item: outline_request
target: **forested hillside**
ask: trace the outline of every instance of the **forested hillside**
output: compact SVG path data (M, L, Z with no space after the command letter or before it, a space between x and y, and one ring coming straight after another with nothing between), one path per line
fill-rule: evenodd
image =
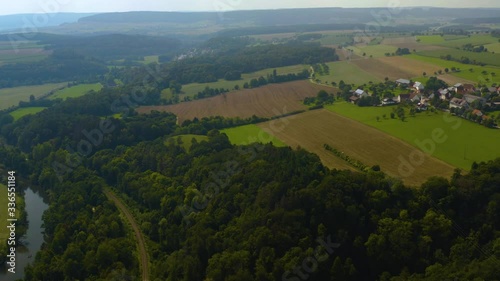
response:
M294 280L302 276L309 276L310 280L444 280L480 278L491 281L499 275L497 261L500 238L497 232L500 177L500 160L475 165L469 175L461 175L458 170L452 179L430 178L420 189L408 189L398 180L389 178L374 167L369 173L329 170L321 164L318 157L301 149L277 148L270 145L233 146L224 135L215 130L207 131L213 121L208 119L178 128L173 115L155 113L149 116L130 115L122 120L111 120L106 128L114 128L115 134L104 134L102 143L94 147L91 154L78 156L71 150L85 135L74 134L98 125L100 112L90 106L81 108L79 115L63 113L95 99L90 95L62 103L32 117L25 117L13 124L4 124L1 133L10 142L19 139L20 143L14 143L25 151L26 162L21 152L4 147L1 154L20 155L15 161L23 174L31 174L30 179L51 194L51 207L44 217L47 235L46 244L27 273L26 280L61 280L86 276L88 280L102 280L137 275L137 263L132 245L117 215L117 210L103 197L102 188L111 187L125 195L148 239L152 265L152 276L161 280ZM167 137L188 132L189 128L208 135L208 141L193 142L188 152L175 138L165 143ZM37 128L46 128L39 133L26 138L10 136L11 131L22 136ZM102 91L100 100L112 100L112 91Z

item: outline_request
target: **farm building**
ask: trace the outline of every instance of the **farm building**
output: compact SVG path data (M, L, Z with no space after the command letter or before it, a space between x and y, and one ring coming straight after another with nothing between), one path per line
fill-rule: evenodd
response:
M450 110L452 108L461 108L468 107L468 104L466 100L465 99L453 98L452 98L449 105Z
M410 94L400 94L398 97L398 102L400 103L402 102L410 99Z
M466 93L463 97L467 102L468 103L470 104L474 102L474 101L478 101L483 104L487 101L483 98L478 96L467 94Z
M410 84L410 80L404 79L399 79L395 81L398 86L403 85L409 86L408 85Z
M363 90L359 89L355 90L357 91L354 91L353 95L357 96L359 98L365 97L369 96L369 94Z
M419 92L424 90L425 87L424 86L421 82L416 82L413 84L413 88L418 91L419 91Z
M465 94L472 93L476 92L476 89L474 85L470 84L464 84L456 88L456 93L461 94Z

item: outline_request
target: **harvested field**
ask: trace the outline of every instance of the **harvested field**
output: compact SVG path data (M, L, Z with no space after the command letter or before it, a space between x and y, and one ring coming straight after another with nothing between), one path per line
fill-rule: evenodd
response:
M402 179L408 185L418 185L424 182L429 176L442 176L448 179L453 173L455 167L427 155L406 143L381 131L348 118L326 110L315 110L281 119L285 127L281 130L274 130L269 132L293 148L300 146L318 155L326 166L333 168L345 168L346 163L324 149L323 145L327 144L342 151L351 157L371 166L378 164L384 172L391 176ZM405 166L404 161L409 161L412 156L421 163ZM259 124L261 128L269 130L270 122Z
M319 90L334 91L331 87L322 86L311 83L307 81L297 81L286 83L269 85L253 89L242 90L210 98L181 103L173 105L161 106L144 106L137 109L139 113L145 114L154 110L171 112L177 115L181 124L183 121L206 117L215 116L233 117L248 118L254 115L261 117L271 117L289 113L294 111L307 109L307 107L300 102L306 97L316 96Z

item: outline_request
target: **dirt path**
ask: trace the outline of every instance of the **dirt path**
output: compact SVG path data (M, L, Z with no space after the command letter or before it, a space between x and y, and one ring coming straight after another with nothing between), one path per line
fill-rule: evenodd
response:
M134 218L125 205L112 191L105 189L104 193L109 200L113 201L119 210L125 217L133 228L136 238L140 258L140 262L142 271L142 281L149 281L149 259L144 238L141 231Z

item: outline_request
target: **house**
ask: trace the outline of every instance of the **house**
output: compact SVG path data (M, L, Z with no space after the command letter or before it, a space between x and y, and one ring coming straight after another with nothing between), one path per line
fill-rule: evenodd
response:
M356 104L359 100L360 98L354 95L349 98L349 99L351 103Z
M464 94L463 99L467 101L467 103L471 104L472 103L476 101L478 101L482 104L484 104L486 101L487 100L483 98L478 96L468 94Z
M398 102L400 103L402 102L410 99L410 94L400 94L398 97Z
M421 100L422 96L420 93L414 92L410 94L409 100L412 102L419 102Z
M498 89L495 87L489 87L488 90L489 93L497 93Z
M450 96L450 91L447 89L441 89L437 92L439 92L439 96L441 100L445 100L449 99L451 95Z
M394 99L388 98L384 98L382 101L382 105L392 105L396 104L396 100L395 102Z
M410 85L410 80L404 79L399 79L395 81L398 86L402 85L406 85L406 86Z
M424 90L425 87L424 86L421 82L416 82L413 84L413 88L420 92Z
M484 115L480 110L476 109L474 110L473 110L471 114L474 115L482 117Z
M465 99L453 98L452 98L449 105L450 110L452 108L467 108L469 106L466 100Z
M359 89L357 89L357 90L353 92L353 95L357 96L359 98L365 97L369 96L369 94L363 90Z
M476 92L476 89L474 85L470 84L464 84L456 88L456 93L461 94L465 94L472 93Z

